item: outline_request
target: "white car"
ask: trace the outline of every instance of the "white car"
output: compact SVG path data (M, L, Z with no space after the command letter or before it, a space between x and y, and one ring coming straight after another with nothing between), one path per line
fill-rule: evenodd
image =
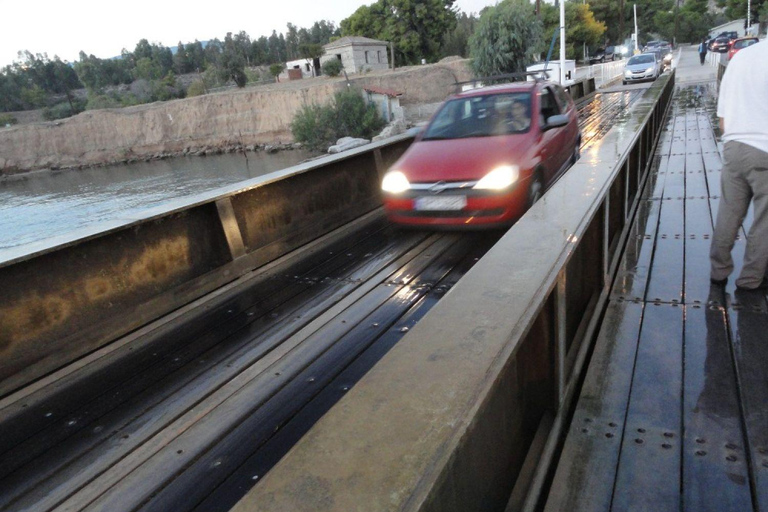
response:
M625 66L623 78L623 85L633 82L638 82L650 80L654 80L662 73L662 61L660 61L656 53L643 53L632 57L628 60Z

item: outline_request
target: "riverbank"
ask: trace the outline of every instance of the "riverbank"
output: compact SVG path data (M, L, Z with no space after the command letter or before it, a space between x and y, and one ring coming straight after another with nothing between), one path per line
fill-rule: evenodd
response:
M335 92L348 87L345 78L318 77L304 80L216 93L196 97L124 108L88 111L64 120L16 126L0 130L0 177L42 169L62 170L163 159L188 155L206 155L245 151L277 151L294 148L290 125L296 112L304 105L329 102ZM384 71L349 77L349 85L357 87L373 86L401 92L401 103L404 107L431 104L442 101L455 91L455 83L470 78L466 60L452 60L435 64Z

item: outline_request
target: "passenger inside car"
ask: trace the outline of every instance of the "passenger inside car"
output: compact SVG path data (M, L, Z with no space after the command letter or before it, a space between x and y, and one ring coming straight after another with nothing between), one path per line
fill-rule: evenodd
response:
M497 126L496 126L493 134L502 135L519 132L521 133L526 131L530 128L531 121L527 106L528 102L525 102L521 99L517 99L509 95L499 95L495 97L494 106L494 112Z

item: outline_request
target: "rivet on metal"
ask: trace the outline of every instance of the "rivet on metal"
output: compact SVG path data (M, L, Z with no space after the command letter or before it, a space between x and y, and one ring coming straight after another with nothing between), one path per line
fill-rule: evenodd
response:
M406 326L405 326L400 329L400 332L406 332L410 329Z
M738 448L737 445L736 445L732 443L727 443L725 446L727 449L734 450Z
M348 391L349 389L349 387L347 386L345 386L341 389L344 391Z
M213 465L215 467L217 467L221 465L221 461L215 461Z
M674 437L674 433L670 432L665 432L663 435L668 438L672 438Z
M588 418L584 418L584 422L587 423L591 423L592 421L592 419L587 417Z
M50 417L53 415L51 414L53 413L49 412L45 414L45 417Z
M728 455L726 458L727 461L733 462L737 461L737 457L734 455Z
M258 480L259 476L258 475L254 475L252 478L253 481Z
M696 438L696 443L700 444L704 444L706 441L704 439L700 438Z
M672 447L672 445L668 443L664 443L660 446L665 449L671 449Z
M589 432L590 431L586 428L582 428L581 431L582 433L586 433L585 434Z
M377 322L373 322L371 326L374 327L378 327L379 325L379 323Z
M618 425L614 422L610 422L609 425L611 427L615 427Z
M638 439L635 439L635 443L638 444L643 444L644 442L644 440L640 438L636 438Z
M698 456L705 456L707 452L703 450L698 450L694 453Z
M183 452L183 450L179 449L178 451L177 449L177 454L182 454Z
M643 428L639 428L638 427L637 432L641 433L645 433L646 431L647 430Z
M610 432L609 432L605 434L605 437L610 439L614 437L614 434Z

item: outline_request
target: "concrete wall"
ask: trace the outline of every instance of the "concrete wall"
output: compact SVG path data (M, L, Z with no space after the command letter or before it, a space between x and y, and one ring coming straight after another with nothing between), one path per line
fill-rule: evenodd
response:
M290 83L250 88L127 108L88 111L68 119L0 129L0 174L52 167L64 167L119 162L166 152L181 152L185 149L241 143L245 145L292 140L290 124L299 108L308 103L324 103L330 100L335 91L345 88L344 78L331 79L323 77ZM352 78L353 85L373 85L403 92L402 104L439 102L455 91L453 83L470 77L464 60L454 62L382 72Z

